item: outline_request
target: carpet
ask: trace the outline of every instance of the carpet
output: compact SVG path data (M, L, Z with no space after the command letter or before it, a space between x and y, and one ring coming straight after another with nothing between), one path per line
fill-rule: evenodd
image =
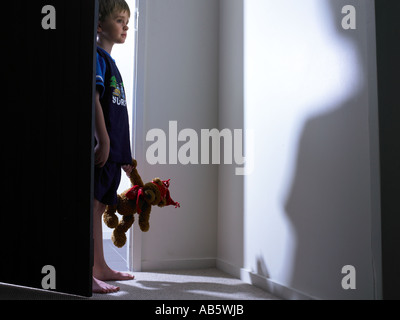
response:
M278 298L263 290L235 278L217 269L213 268L211 269L187 270L156 272L140 272L134 273L136 279L129 281L109 282L120 287L120 291L116 293L104 295L95 293L91 299L112 300L116 299L121 300L278 300Z
M280 300L280 299L263 290L235 278L215 268L208 269L168 271L148 272L134 272L135 280L128 281L108 282L120 286L120 291L112 294L95 294L90 298L85 298L42 290L38 290L4 284L0 284L0 300L74 300L78 299L101 300Z

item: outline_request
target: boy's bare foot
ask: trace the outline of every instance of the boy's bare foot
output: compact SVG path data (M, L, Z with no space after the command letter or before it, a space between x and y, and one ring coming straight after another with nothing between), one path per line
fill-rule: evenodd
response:
M134 276L128 273L115 271L108 267L108 266L101 269L95 268L93 269L93 273L94 277L100 280L105 281L114 281L133 280Z
M97 279L94 277L93 276L92 289L93 293L102 293L100 294L112 293L116 292L120 290L120 288L106 283Z

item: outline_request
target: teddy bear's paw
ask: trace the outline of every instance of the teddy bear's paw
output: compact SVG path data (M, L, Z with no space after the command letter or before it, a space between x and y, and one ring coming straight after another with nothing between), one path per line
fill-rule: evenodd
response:
M112 239L112 241L116 247L121 248L125 245L127 239L125 233L117 232L117 230L114 230L112 234L111 241Z
M103 220L107 227L112 228L116 228L119 222L118 217L116 215L112 215L104 214L103 216Z
M149 229L150 227L148 222L139 222L139 225L142 232L146 232L150 230Z

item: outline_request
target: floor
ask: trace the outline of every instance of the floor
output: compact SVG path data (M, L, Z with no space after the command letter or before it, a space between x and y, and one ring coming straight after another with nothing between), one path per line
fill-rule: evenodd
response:
M151 272L134 272L135 280L131 281L111 282L122 289L114 294L103 295L97 294L93 295L92 299L101 300L124 300L128 299L143 300L278 300L280 299L261 289L241 281L215 268L191 270L182 270ZM126 247L120 249L114 246L111 240L106 238L103 240L104 252L106 261L111 268L122 271L128 270Z
M120 291L116 293L106 295L94 294L92 299L99 300L171 300L179 301L180 300L280 300L280 299L263 290L234 278L227 274L215 268L208 269L188 270L175 270L152 272L134 272L135 280L127 281L110 282L120 287Z
M151 272L134 272L135 280L127 281L110 282L120 287L120 291L116 293L104 295L100 294L95 294L89 299L93 300L280 300L280 299L261 289L246 283L227 274L215 268L208 269L188 270L174 270ZM43 290L38 290L4 284L0 284L0 300L63 300L88 299L70 295L66 295ZM121 271L128 270L127 265L127 255L126 248L118 249L111 242L111 240L105 239L104 246L105 258L110 267Z

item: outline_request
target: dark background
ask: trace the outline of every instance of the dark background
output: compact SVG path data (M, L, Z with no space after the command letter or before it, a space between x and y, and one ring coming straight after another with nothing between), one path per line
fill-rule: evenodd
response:
M1 136L2 164L1 185L3 192L2 218L0 222L0 282L4 282L38 288L42 288L41 282L45 274L40 273L44 265L53 265L56 270L56 291L91 296L92 274L92 235L91 216L92 212L93 122L94 68L97 4L96 0L74 1L35 1L14 1L8 5L7 14L2 17L6 39L4 46L6 58L2 65L3 87L1 105ZM56 8L56 30L46 30L42 29L42 8L47 4Z
M399 248L400 242L400 137L400 85L399 81L400 71L400 21L399 17L400 11L400 1L394 0L376 0L377 48L378 76L379 117L381 176L381 197L382 239L383 295L384 299L400 299L400 252Z

